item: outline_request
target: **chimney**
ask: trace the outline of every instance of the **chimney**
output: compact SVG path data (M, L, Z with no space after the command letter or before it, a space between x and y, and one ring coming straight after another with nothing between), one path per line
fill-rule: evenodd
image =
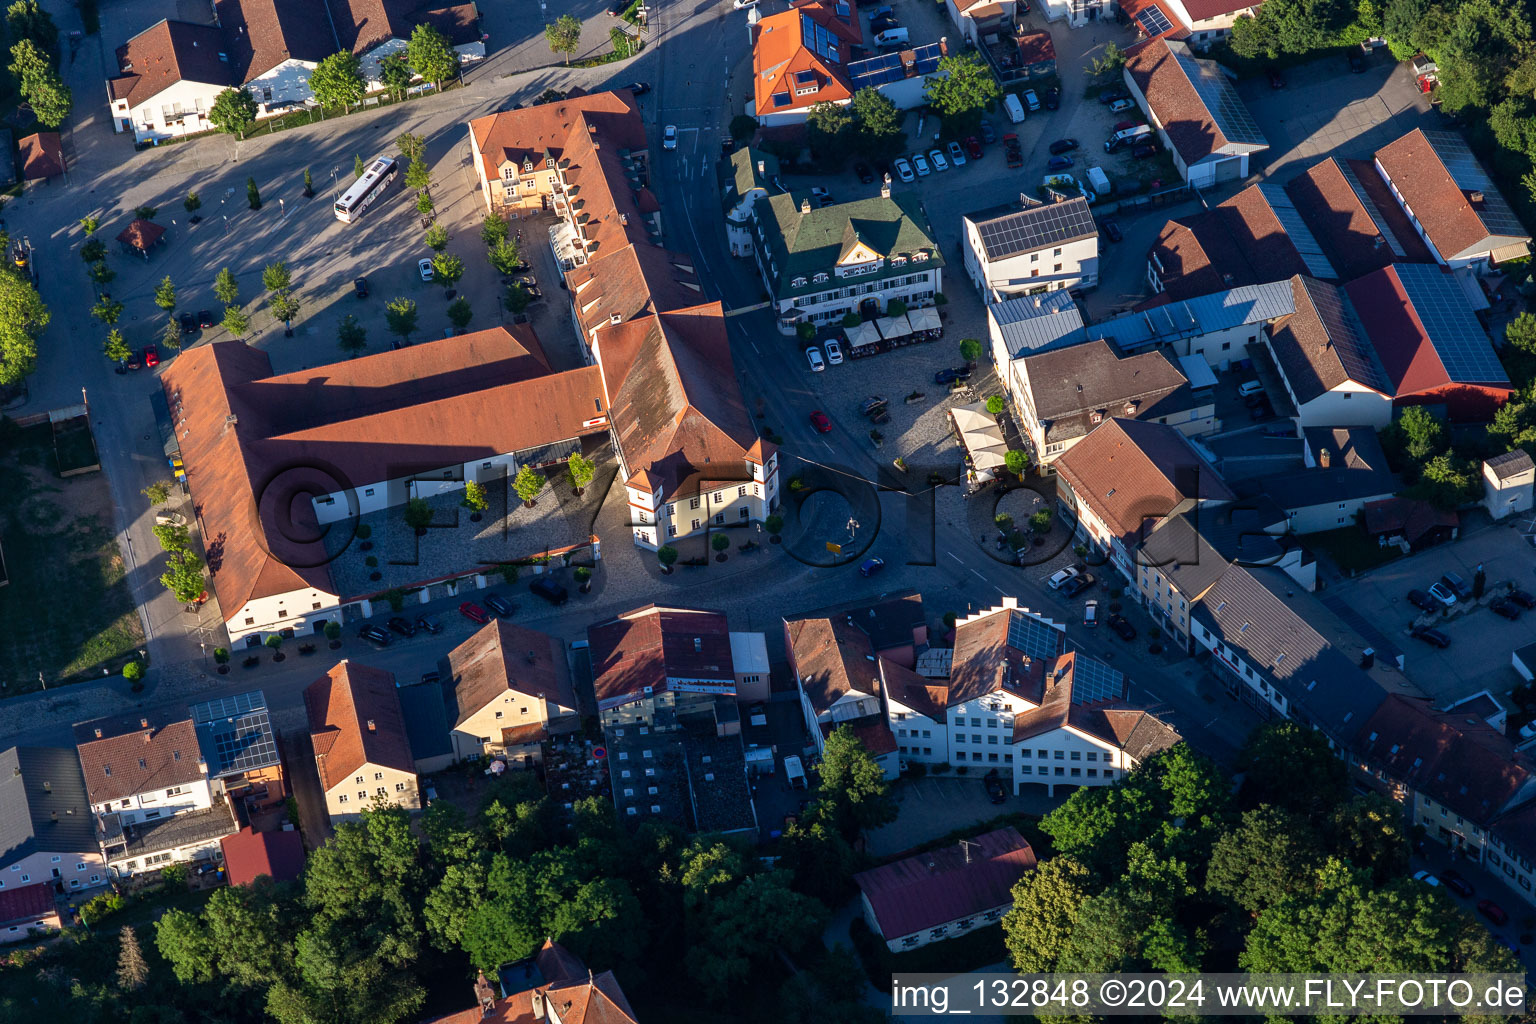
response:
M367 726L367 730L371 733L376 731L376 724L373 719L369 719L366 724Z
M766 174L766 169L765 160L759 159L756 164L758 173L762 174Z
M811 210L811 206L809 196L802 199L800 206L800 212L803 214L808 214Z
M140 721L140 725L141 729L147 729L149 725L147 718L141 717Z
M1042 296L1038 295L1033 296L1033 305L1037 308L1041 308L1043 304Z
M1319 466L1323 469L1329 469L1331 462L1331 454L1329 449L1324 447L1319 449Z
M490 984L483 971L478 973L474 987L477 1003L481 1008L482 1016L486 1016L493 1012L495 1001L494 993Z
M535 988L530 995L531 1010L533 1018L537 1021L543 1022L547 1020L545 1004L545 993Z
M702 648L702 638L696 636L693 640L694 649L696 653L701 652Z
M102 738L102 728L94 728L94 738L98 739Z
M936 862L931 856L927 862L927 867L930 873L936 873Z
M1482 204L1484 201L1484 195L1482 191L1475 190L1468 193L1468 199L1471 204Z

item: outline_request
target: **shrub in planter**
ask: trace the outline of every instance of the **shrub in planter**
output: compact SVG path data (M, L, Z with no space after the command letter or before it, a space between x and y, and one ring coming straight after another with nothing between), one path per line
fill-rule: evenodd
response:
M299 645L298 650L300 654L306 656L315 654L316 648L316 644L307 642Z
M282 653L281 649L283 642L283 637L276 635L272 635L267 638L265 645L273 651L273 662L279 662L285 659L285 655Z
M130 661L123 666L122 675L132 686L135 692L141 689L143 685L144 666L139 661Z
M1088 549L1086 545L1081 543L1074 546L1074 554L1080 558L1087 556Z
M574 572L574 577L579 586L580 592L585 593L590 591L591 585L592 569L585 566L578 566Z
M223 647L216 647L213 652L213 656L216 663L221 664L227 664L230 659L230 653L228 649Z
M931 471L928 476L928 483L933 486L943 485L946 481L943 474L937 471Z
M365 559L365 565L370 568L374 568L378 566L379 562L376 556L369 555Z
M1006 533L1011 530L1013 522L1013 517L1007 513L999 513L994 518L994 523L1001 532Z
M1123 588L1119 587L1114 587L1109 590L1109 596L1113 599L1120 599L1123 595Z
M382 573L378 571L374 571L369 574L370 581L377 582L382 580Z
M325 623L324 630L324 634L329 641L339 641L342 630L340 624L332 620Z
M775 513L766 517L764 521L764 525L771 537L777 537L781 532L784 525L784 520L782 516Z
M1156 655L1161 654L1163 650L1161 643L1151 643L1148 649L1149 654Z

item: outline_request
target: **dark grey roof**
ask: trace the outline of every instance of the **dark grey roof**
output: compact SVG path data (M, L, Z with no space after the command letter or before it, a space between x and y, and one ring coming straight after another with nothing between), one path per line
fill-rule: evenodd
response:
M1081 195L1061 202L1033 204L1022 207L1016 203L993 208L964 216L975 226L987 260L999 260L1080 239L1097 236L1097 229L1087 202Z
M1328 503L1391 496L1401 489L1402 480L1387 468L1386 459L1374 430L1366 427L1308 428L1304 431L1305 442L1314 464L1312 468L1304 468L1253 479L1246 487L1253 492L1276 496L1285 508L1293 510ZM1322 451L1328 451L1329 467L1322 467Z
M1249 478L1304 469L1303 439L1295 436L1276 436L1257 429L1247 429L1220 436L1198 438L1194 443L1210 460L1230 484Z
M418 762L452 753L452 744L445 702L444 685L439 681L399 687L397 691L400 702L412 759Z
M0 868L37 852L92 852L98 848L78 755L74 749L50 747L14 747L0 753Z
M1485 464L1494 474L1496 478L1503 480L1521 473L1530 471L1536 467L1531 458L1522 448L1486 459Z
M220 800L208 808L178 813L171 817L125 825L118 814L107 814L102 819L102 840L109 862L141 857L233 834L240 829L228 801Z
M1371 676L1325 638L1308 619L1331 615L1280 570L1267 568L1251 569L1235 564L1222 573L1195 608L1193 617L1228 647L1234 649L1288 701L1290 716L1306 724L1315 725L1341 744L1348 745L1387 694Z
M1139 763L1157 753L1171 748L1182 740L1181 735L1170 725L1150 712L1140 715L1130 734L1121 743L1122 749Z
M208 767L208 778L217 778L256 770L278 764L280 760L263 694L260 690L207 701L190 707L201 755Z
M1265 530L1285 522L1285 513L1266 498L1247 501L1229 502L1186 502L1157 524L1143 542L1137 556L1138 563L1158 568L1185 596L1196 600L1217 580L1233 560L1254 568L1276 564L1285 553L1283 545Z
M739 733L719 737L711 731L689 728L684 745L695 827L700 832L733 832L756 828L756 823L746 774L743 748Z

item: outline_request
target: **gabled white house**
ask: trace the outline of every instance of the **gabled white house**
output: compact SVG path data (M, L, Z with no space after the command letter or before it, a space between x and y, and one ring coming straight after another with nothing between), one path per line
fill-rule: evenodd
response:
M1302 427L1368 426L1381 429L1391 422L1394 388L1346 291L1332 284L1299 275L1290 279L1294 313L1276 319L1262 336Z
M1022 194L1020 201L968 214L962 218L965 271L988 305L1013 296L1066 289L1088 289L1098 287L1099 234L1086 200L1080 196L1048 204Z
M1154 39L1128 59L1123 70L1125 84L1146 114L1183 179L1198 189L1247 177L1250 155L1266 150L1269 145L1219 64L1194 57L1187 43L1167 38Z

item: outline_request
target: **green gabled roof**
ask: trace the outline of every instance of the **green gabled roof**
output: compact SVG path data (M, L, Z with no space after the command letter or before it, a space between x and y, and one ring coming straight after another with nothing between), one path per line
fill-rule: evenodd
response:
M750 147L746 147L731 154L730 161L732 166L735 191L738 197L745 196L754 188L773 189L773 179L780 174L780 165L777 158L763 151ZM763 163L764 170L760 173L757 168L759 162Z
M902 193L887 198L878 196L816 209L815 198L805 191L760 198L754 207L776 270L775 293L780 297L827 290L828 285L810 283L815 272L830 272L853 245L860 242L885 257L927 252L927 261L915 268L911 263L897 267L886 265L877 273L860 277L867 281L910 274L920 269L944 265L934 234L916 194ZM797 289L788 283L799 276L807 277L807 284ZM812 209L801 212L802 199L811 201Z

